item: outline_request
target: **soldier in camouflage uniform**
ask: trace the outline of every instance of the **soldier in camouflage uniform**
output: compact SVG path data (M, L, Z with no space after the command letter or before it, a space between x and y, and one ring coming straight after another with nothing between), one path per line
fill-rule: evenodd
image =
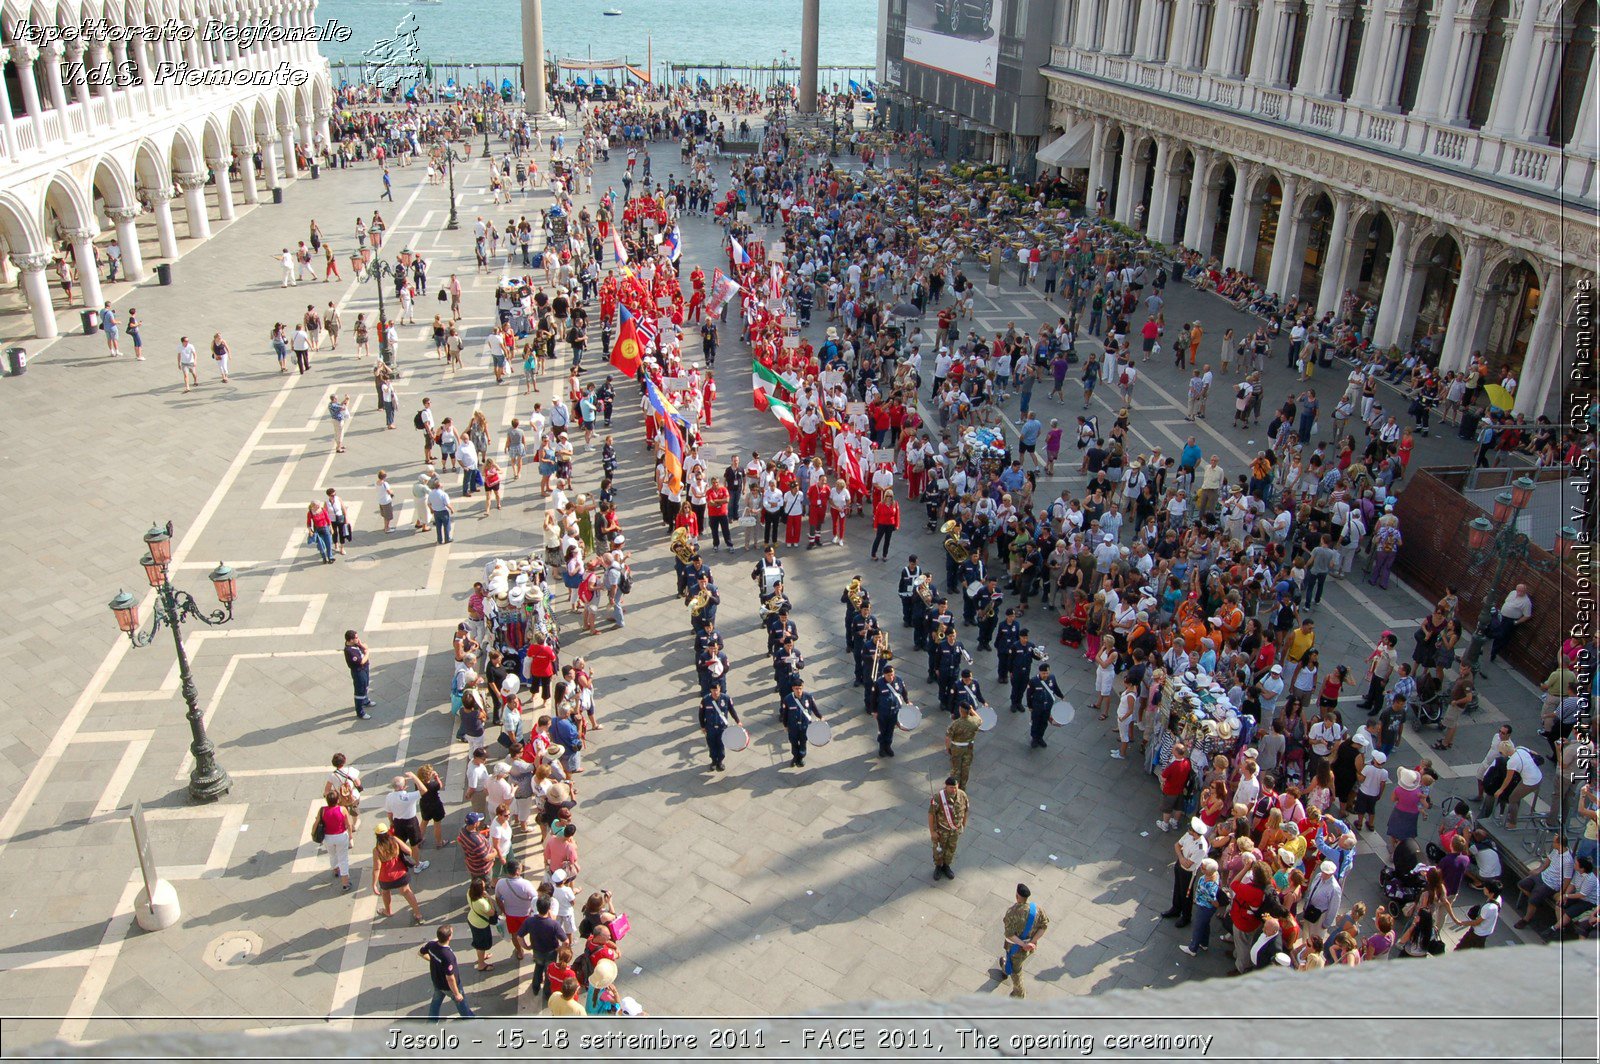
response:
M955 876L950 866L954 858L961 833L966 828L969 809L968 796L960 789L955 776L946 779L944 788L934 794L930 800L928 813L935 865L935 878L943 877L954 880Z
M1015 904L1006 911L1003 920L1004 943L999 968L1002 980L1009 978L1012 987L1010 996L1020 998L1025 996L1021 980L1023 965L1034 951L1048 926L1048 919L1042 909L1030 901L1031 892L1026 884L1018 884Z
M960 714L947 728L945 739L945 748L950 760L951 774L961 789L966 790L973 758L975 736L981 730L976 706L963 700L960 704Z

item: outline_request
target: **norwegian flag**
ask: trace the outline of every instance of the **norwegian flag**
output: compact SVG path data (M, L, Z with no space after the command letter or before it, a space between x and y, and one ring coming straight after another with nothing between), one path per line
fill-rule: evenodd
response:
M640 314L636 322L636 328L641 348L647 351L653 347L659 328L656 320L652 314Z

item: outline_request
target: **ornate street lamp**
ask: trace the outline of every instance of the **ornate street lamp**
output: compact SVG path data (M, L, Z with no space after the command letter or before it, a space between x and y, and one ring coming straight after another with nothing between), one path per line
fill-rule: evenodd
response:
M447 170L450 204L449 215L446 228L453 231L459 228L457 209L457 200L453 177L453 163L459 157L452 146L445 146L444 155L447 166Z
M1530 477L1522 476L1512 482L1511 489L1495 496L1492 519L1479 517L1465 523L1462 530L1469 552L1469 569L1479 569L1493 559L1496 563L1492 580L1481 603L1472 641L1463 660L1464 669L1476 673L1479 659L1498 618L1498 610L1506 568L1511 561L1519 561L1537 571L1545 572L1553 570L1557 563L1549 559L1534 558L1531 553L1532 541L1516 527L1517 519L1532 499L1536 485Z
M174 588L170 580L172 523L154 527L143 537L148 551L141 560L148 582L158 593L149 629L139 632L139 605L134 596L123 590L108 604L120 629L136 648L151 645L162 626L170 628L178 662L182 695L186 704L194 762L188 788L190 796L197 801L214 801L231 790L231 779L216 761L215 748L208 736L181 631L183 622L195 622L214 627L231 621L238 588L233 569L222 563L208 575L222 609L205 612L190 593Z
M383 363L393 369L395 362L395 352L391 327L387 321L384 294L385 281L395 276L403 268L379 258L372 258L357 275L359 281L376 280L378 301L378 315L377 328L379 343L379 356ZM403 252L401 258L409 258L410 252Z

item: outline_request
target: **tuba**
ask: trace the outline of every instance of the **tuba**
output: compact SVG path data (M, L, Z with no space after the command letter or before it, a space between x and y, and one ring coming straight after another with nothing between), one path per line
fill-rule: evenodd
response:
M863 594L861 577L855 576L846 587L845 595L850 605L856 610L860 610Z
M672 534L670 544L670 550L678 559L686 564L691 560L696 552L686 528L678 527Z
M711 600L711 595L709 591L699 591L693 598L689 599L687 604L691 619L698 619L699 614Z
M947 535L944 544L944 548L951 559L958 565L966 562L970 555L970 551L963 541L956 535ZM948 525L955 522L947 522Z

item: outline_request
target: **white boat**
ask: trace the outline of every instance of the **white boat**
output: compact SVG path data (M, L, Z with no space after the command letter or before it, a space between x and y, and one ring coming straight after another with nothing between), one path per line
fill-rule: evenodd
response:
M604 16L612 17L621 16L623 12L616 9L609 9L602 12Z

